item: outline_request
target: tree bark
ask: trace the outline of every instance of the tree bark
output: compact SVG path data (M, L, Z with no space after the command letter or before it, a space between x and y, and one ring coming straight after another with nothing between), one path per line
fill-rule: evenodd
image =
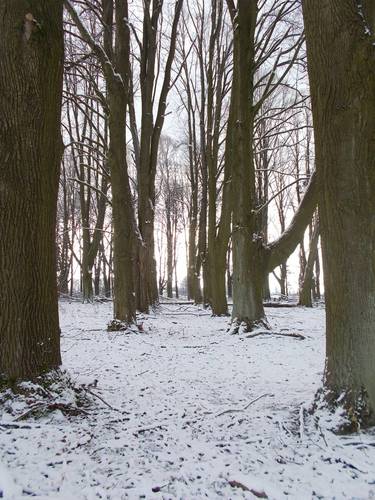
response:
M0 212L0 291L0 373L8 379L30 378L52 368L58 367L61 363L56 278L55 226L59 173L62 150L60 131L63 59L63 34L62 1L23 0L13 0L10 8L8 0L0 0Z
M375 249L375 74L373 37L364 24L373 20L361 17L358 3L352 0L303 0L303 6L316 147L316 164L319 188L319 207L326 302L326 346L327 360L325 374L325 384L330 402L340 397L352 418L353 426L357 427L359 418L375 422Z
M263 248L262 241L255 238L256 230L256 219L253 214L253 208L256 204L253 141L254 110L251 106L253 99L254 36L257 16L257 1L239 0L234 29L234 58L232 95L235 115L234 142L234 157L232 165L233 223L232 242L233 264L233 322L250 330L259 324L266 325L262 296L264 277Z
M113 234L114 302L114 318L129 324L136 322L136 307L134 289L134 275L133 271L135 259L135 223L132 197L129 180L126 153L126 112L128 104L128 91L130 56L128 13L127 1L121 0L115 0L116 37L114 55L118 75L110 75L107 85L109 112L109 119L108 123L110 140L108 155L108 160L111 176L112 198Z

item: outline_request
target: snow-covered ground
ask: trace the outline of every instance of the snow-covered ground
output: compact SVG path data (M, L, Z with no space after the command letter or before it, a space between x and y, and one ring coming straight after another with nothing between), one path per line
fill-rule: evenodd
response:
M42 419L21 421L18 428L11 428L4 413L0 422L0 497L15 499L27 497L57 499L181 499L290 498L299 500L312 498L361 499L375 498L375 431L340 437L300 419L301 407L310 402L321 382L324 360L324 309L267 309L268 317L275 331L281 333L303 333L305 340L274 335L249 338L227 334L228 318L211 318L208 312L193 306L163 305L159 311L141 319L143 332L139 334L107 333L104 328L111 317L111 304L86 304L61 302L63 365L77 382L98 384L91 390L112 407L97 398L89 416L66 417L57 411Z

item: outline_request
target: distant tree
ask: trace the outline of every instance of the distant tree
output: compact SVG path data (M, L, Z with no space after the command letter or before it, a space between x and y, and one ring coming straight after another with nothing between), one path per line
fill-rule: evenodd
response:
M155 182L159 145L166 114L169 93L174 84L172 71L174 62L179 20L184 0L176 0L172 20L168 43L166 60L164 66L161 59L162 39L167 38L163 23L166 7L163 0L144 0L142 8L143 12L142 31L142 38L136 37L135 43L138 47L139 53L134 59L134 66L139 62L139 79L141 103L141 118L140 129L138 133L135 116L130 106L130 125L132 132L134 150L138 152L136 155L138 207L137 213L140 242L138 246L136 286L137 308L143 312L148 312L150 306L155 305L158 301L158 290L155 251L154 231L155 219ZM132 90L134 86L133 80L131 86Z
M8 0L0 0L0 7L0 235L0 374L8 379L29 378L59 365L61 361L56 279L55 236L56 211L62 144L60 128L63 64L63 11L62 0L47 1L37 0L12 0L11 7Z
M363 3L352 0L304 0L302 4L304 17L316 147L316 165L318 180L320 228L321 232L326 304L326 345L327 361L325 373L325 383L330 403L338 400L346 406L356 428L359 419L375 422L375 203L375 93L374 2L367 1Z
M312 307L313 284L314 278L313 274L314 272L314 267L318 253L319 229L319 221L317 220L315 224L314 228L310 242L310 248L308 258L305 266L304 271L302 282L300 285L299 296L299 304L308 307Z

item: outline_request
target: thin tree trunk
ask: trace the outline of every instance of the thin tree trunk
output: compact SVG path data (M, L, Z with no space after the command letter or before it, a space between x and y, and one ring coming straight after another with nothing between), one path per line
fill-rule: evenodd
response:
M308 307L312 307L312 294L314 286L313 277L314 266L318 250L319 230L319 225L318 220L315 225L312 237L310 244L309 254L305 269L302 285L300 289L299 296L299 304Z

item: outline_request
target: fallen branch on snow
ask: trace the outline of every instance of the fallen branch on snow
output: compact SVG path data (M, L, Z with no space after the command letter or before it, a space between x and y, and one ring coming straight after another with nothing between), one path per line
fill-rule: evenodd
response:
M269 331L259 331L248 335L247 334L245 338L252 338L263 335L267 336L271 336L275 335L276 336L287 337L291 337L300 340L304 340L307 338L301 334L295 333L284 333Z
M268 495L263 491L255 490L254 488L250 488L238 481L234 480L228 480L228 482L230 486L235 488L239 488L244 491L248 491L252 493L255 497L267 499Z
M168 424L161 424L157 425L146 427L141 428L133 430L132 433L135 436L142 433L159 429L166 428L168 427Z
M228 409L224 411L217 414L216 417L218 417L228 413L236 413L244 411L248 409L251 405L259 400L264 397L269 396L273 396L273 394L268 393L264 393L266 394L263 394L254 399L245 405L244 407L236 409Z
M78 408L77 406L69 404L56 402L41 402L33 403L29 409L14 419L13 422L17 422L25 419L34 413L39 413L43 414L49 411L54 411L59 410L65 415L71 415L76 416L80 414L89 415L89 413L81 408Z
M114 411L116 411L122 413L123 413L121 409L116 408L111 405L100 396L92 391L86 387L84 387L84 390L93 396L101 401L108 407Z

